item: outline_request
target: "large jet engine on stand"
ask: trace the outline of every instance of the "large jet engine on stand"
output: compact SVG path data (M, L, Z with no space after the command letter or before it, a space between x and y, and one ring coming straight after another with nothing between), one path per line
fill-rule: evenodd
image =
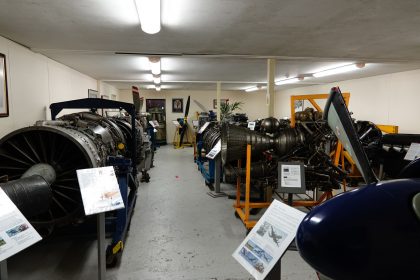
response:
M0 140L0 177L4 181L0 185L16 205L37 229L45 235L49 234L54 227L82 221L85 217L76 171L80 169L100 167L114 164L109 162L109 158L120 159L125 159L132 163L132 173L136 178L137 170L141 171L144 176L148 176L147 171L150 167L152 155L149 139L139 120L125 116L117 117L104 117L92 112L80 112L62 116L58 119L49 121L38 121L35 125L17 130L7 135ZM94 101L85 99L86 103L102 102L116 106L126 104L131 104L106 100L100 100ZM137 179L135 185L130 187L132 191L137 189Z

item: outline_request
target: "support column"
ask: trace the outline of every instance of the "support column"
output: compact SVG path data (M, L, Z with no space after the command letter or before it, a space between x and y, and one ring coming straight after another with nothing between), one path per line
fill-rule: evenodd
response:
M8 280L7 262L7 259L0 262L0 280Z
M216 98L217 106L216 104L217 108L216 111L217 117L217 121L220 121L221 120L220 111L220 105L221 89L221 82L217 82L217 87Z
M266 100L266 104L268 107L268 117L274 117L274 91L275 83L274 85L275 74L276 60L274 59L267 59L267 87Z
M106 254L105 225L105 213L101 213L97 214L97 234L98 242L97 240L98 248L98 280L105 280L106 278Z

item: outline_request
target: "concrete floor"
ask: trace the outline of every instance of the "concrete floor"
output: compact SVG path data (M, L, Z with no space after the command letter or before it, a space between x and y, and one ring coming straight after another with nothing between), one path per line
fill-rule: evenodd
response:
M150 172L151 180L148 184L142 183L139 190L138 199L129 234L121 262L116 268L107 270L107 280L164 279L254 279L230 256L245 236L246 231L240 220L235 218L232 206L233 201L226 198L212 198L207 195L208 189L192 158L192 148L175 150L170 146L164 146L158 150L155 159L155 167ZM52 279L57 280L96 279L96 241L91 238L70 236L72 237L57 237L40 243L8 259L10 280L41 280ZM291 280L317 279L314 271L302 260L297 252L288 251L282 259L282 279Z

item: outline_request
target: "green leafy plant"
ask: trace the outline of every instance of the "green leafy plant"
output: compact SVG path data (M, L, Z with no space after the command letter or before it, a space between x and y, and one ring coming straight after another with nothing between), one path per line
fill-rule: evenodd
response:
M240 110L242 105L243 105L243 102L234 102L230 104L227 101L226 103L222 103L220 106L220 113L221 121L226 121L232 115L235 110Z

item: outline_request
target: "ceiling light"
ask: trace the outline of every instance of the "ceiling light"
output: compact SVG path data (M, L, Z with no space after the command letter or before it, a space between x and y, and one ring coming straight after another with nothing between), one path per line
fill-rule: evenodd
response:
M246 92L251 92L263 89L264 87L260 85L259 85L245 89Z
M280 80L275 82L275 85L283 85L287 84L294 83L298 82L304 79L303 77L298 78L296 77L297 78L292 78Z
M157 57L153 56L155 57L149 57L150 67L150 69L153 75L160 75L161 73L161 62L159 57Z
M161 79L160 75L153 75L153 80L155 84L160 84L161 83Z
M159 32L161 28L161 17L160 0L134 0L137 11L139 18L142 30L146 33L151 34L155 34Z
M352 71L365 67L365 64L363 63L359 63L355 64L347 65L340 67L334 68L318 72L313 74L314 77L321 77L333 75L343 73Z
M156 85L155 88L156 91L161 91L161 86L160 85Z

